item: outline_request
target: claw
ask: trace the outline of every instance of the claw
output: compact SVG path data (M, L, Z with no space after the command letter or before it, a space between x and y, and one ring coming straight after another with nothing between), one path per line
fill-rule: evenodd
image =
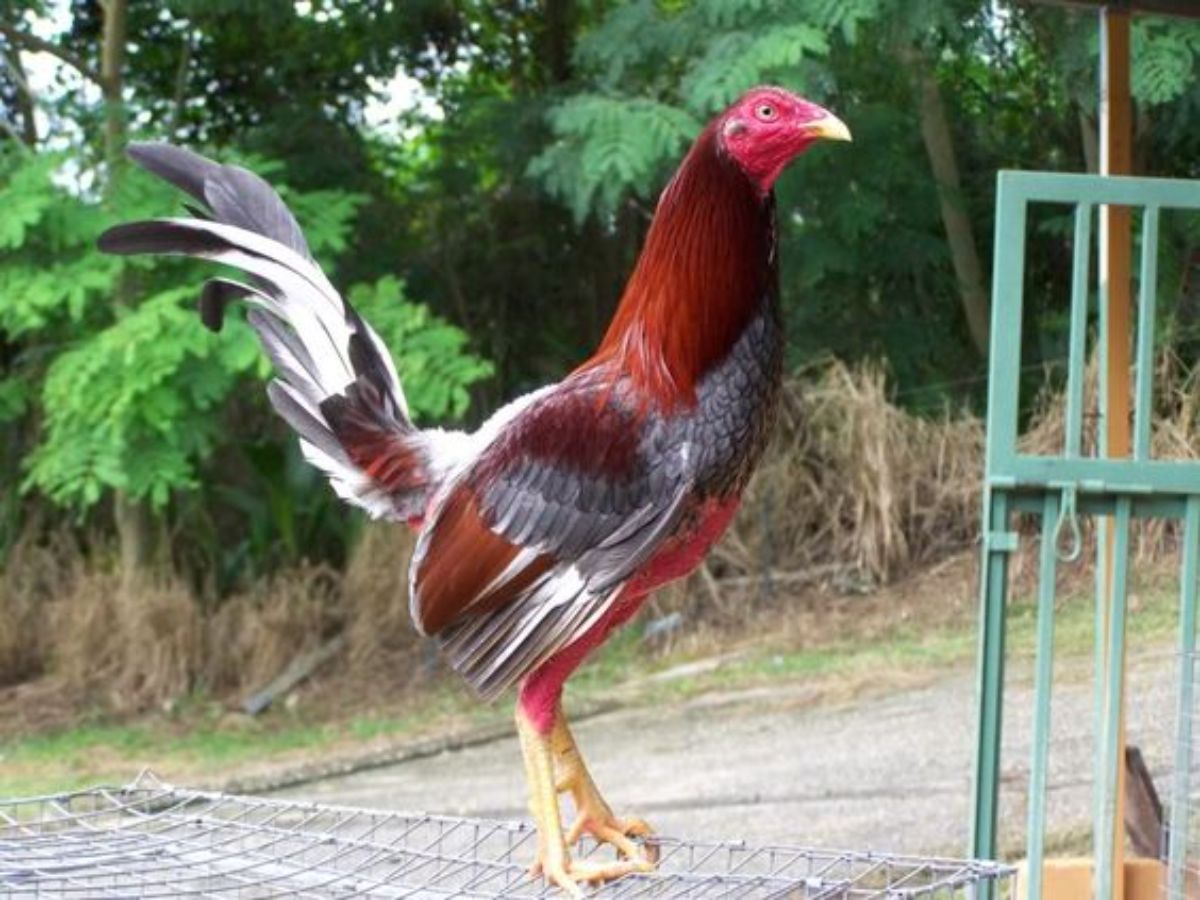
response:
M585 833L598 841L615 847L620 855L636 866L635 871L644 872L652 871L658 858L658 847L650 842L640 846L629 838L634 837L643 837L653 834L650 826L641 819L619 819L611 816L603 817L581 812L568 832L566 842L569 847L576 844Z
M548 735L534 727L518 707L516 719L530 790L530 806L538 831L538 850L530 874L558 887L572 898L583 898L582 884L601 883L633 874L653 872L658 859L658 847L651 842L640 845L630 838L643 838L651 834L651 828L641 819L617 819L600 794L585 767L559 708L552 733ZM585 834L614 847L621 858L614 860L572 860L569 849ZM571 793L577 812L577 819L567 833L563 832L557 794Z
M653 867L642 860L624 860L603 862L591 860L573 860L561 857L554 859L540 859L530 868L530 876L536 878L541 876L545 881L558 887L575 899L584 896L580 884L599 884L633 874L651 871Z

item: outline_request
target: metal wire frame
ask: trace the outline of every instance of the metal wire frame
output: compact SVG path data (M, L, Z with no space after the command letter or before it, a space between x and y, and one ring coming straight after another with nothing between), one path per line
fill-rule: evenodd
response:
M1175 715L1174 758L1169 780L1162 844L1167 870L1164 897L1168 900L1182 900L1195 895L1200 882L1200 703L1200 654L1196 652L1195 611L1194 606L1185 617L1180 634L1181 651L1178 656L1180 690ZM1194 559L1200 556L1200 548L1187 548Z
M13 897L131 897L256 898L260 897L531 898L560 896L529 877L528 870L537 835L527 823L379 811L180 789L146 772L126 787L101 787L47 796L0 801L0 892ZM775 846L756 848L729 842L690 842L656 837L660 861L656 874L625 877L595 890L592 895L615 898L845 898L973 898L982 883L1013 887L1012 868L994 863ZM608 852L590 843L581 851L588 857Z

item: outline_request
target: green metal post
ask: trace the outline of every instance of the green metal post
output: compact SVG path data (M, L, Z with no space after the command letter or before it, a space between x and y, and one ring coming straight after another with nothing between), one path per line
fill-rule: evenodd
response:
M1001 491L987 496L987 530L984 536L984 560L981 581L981 616L980 627L977 747L972 830L972 855L979 859L995 859L998 852L997 825L1004 668L1005 608L1008 556L1015 547L1015 535L1009 532L1008 497Z
M1134 461L1149 460L1153 396L1152 389L1154 366L1154 330L1157 290L1157 261L1159 222L1159 209L1155 206L1147 206L1143 216L1136 359L1136 380L1134 424Z
M1191 734L1197 593L1200 589L1200 462L1153 460L1151 454L1157 255L1161 209L1200 210L1200 181L1036 173L1003 172L998 176L989 382L980 619L978 739L974 788L971 853L993 859L998 851L998 810L1008 556L1018 544L1008 519L1017 511L1042 515L1033 734L1028 819L1029 897L1038 897L1042 890L1054 643L1054 579L1057 562L1074 556L1063 552L1062 535L1076 535L1075 510L1096 517L1099 538L1097 574L1094 796L1095 896L1107 900L1115 893L1113 864L1119 850L1118 791L1124 751L1121 741L1130 527L1133 516L1186 517L1179 645L1181 658L1169 880L1178 894L1186 845ZM1089 295L1095 210L1110 206L1143 209L1139 316L1135 360L1137 375L1130 458L1115 458L1083 456ZM1030 203L1071 204L1075 211L1065 433L1061 456L1024 453L1018 445L1027 208ZM1101 353L1108 343L1107 305L1100 300ZM1113 552L1109 569L1102 551L1111 544Z
M1076 458L1081 455L1086 345L1091 239L1091 221L1094 207L1083 202L1076 208L1074 241L1068 374L1065 419L1065 457Z
M1124 693L1124 672L1129 534L1132 500L1127 495L1116 498L1116 513L1113 525L1111 582L1107 594L1109 602L1107 635L1103 726L1100 735L1100 758L1096 781L1098 792L1097 806L1101 812L1100 828L1094 835L1094 896L1099 900L1110 900L1113 896L1113 864L1116 840L1123 823L1117 821L1119 769L1123 764L1124 748L1120 745L1122 704Z
M1179 667L1176 713L1176 726L1169 824L1167 898L1185 898L1185 869L1188 833L1193 704L1194 698L1197 587L1200 576L1200 496L1188 497L1184 524L1180 582Z
M1059 503L1059 497L1047 492L1043 500L1039 562L1034 699L1034 714L1030 776L1027 839L1028 880L1027 897L1031 900L1041 900L1042 896L1046 795L1053 671L1054 615Z

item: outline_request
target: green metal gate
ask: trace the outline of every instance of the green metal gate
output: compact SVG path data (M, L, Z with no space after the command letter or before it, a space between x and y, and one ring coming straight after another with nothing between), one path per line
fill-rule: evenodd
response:
M1055 575L1057 563L1073 560L1081 551L1079 516L1096 516L1098 558L1110 546L1109 563L1097 562L1094 800L1094 897L1112 898L1114 845L1123 825L1116 820L1119 767L1123 765L1122 724L1130 523L1138 517L1170 517L1182 521L1177 703L1174 763L1169 815L1168 897L1182 897L1188 814L1190 729L1197 584L1200 567L1200 462L1168 462L1151 459L1154 338L1160 211L1166 209L1200 210L1200 182L1006 171L998 177L982 554L978 740L974 788L972 854L978 858L996 858L1008 562L1019 541L1012 527L1016 512L1040 517L1034 700L1027 831L1029 898L1041 898L1054 642ZM1117 459L1083 455L1084 390L1094 218L1101 204L1141 209L1141 253L1136 335L1132 458ZM1027 213L1031 203L1065 204L1074 208L1074 239L1067 368L1065 437L1060 456L1022 454L1017 446ZM1104 296L1107 285L1101 283L1099 354L1108 346Z

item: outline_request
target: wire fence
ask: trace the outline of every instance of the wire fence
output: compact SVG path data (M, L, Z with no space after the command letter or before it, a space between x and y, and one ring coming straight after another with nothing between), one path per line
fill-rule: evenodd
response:
M530 898L562 896L528 875L537 835L527 823L376 811L179 789L146 773L127 787L102 787L50 796L0 801L0 892L9 897L154 897L257 898L261 897ZM749 847L739 843L691 842L655 837L660 860L657 873L625 877L593 890L590 896L613 898L925 898L975 898L983 885L998 885L993 897L1013 896L1015 887L1011 868L994 863L783 847ZM591 843L581 849L585 857L610 852Z

